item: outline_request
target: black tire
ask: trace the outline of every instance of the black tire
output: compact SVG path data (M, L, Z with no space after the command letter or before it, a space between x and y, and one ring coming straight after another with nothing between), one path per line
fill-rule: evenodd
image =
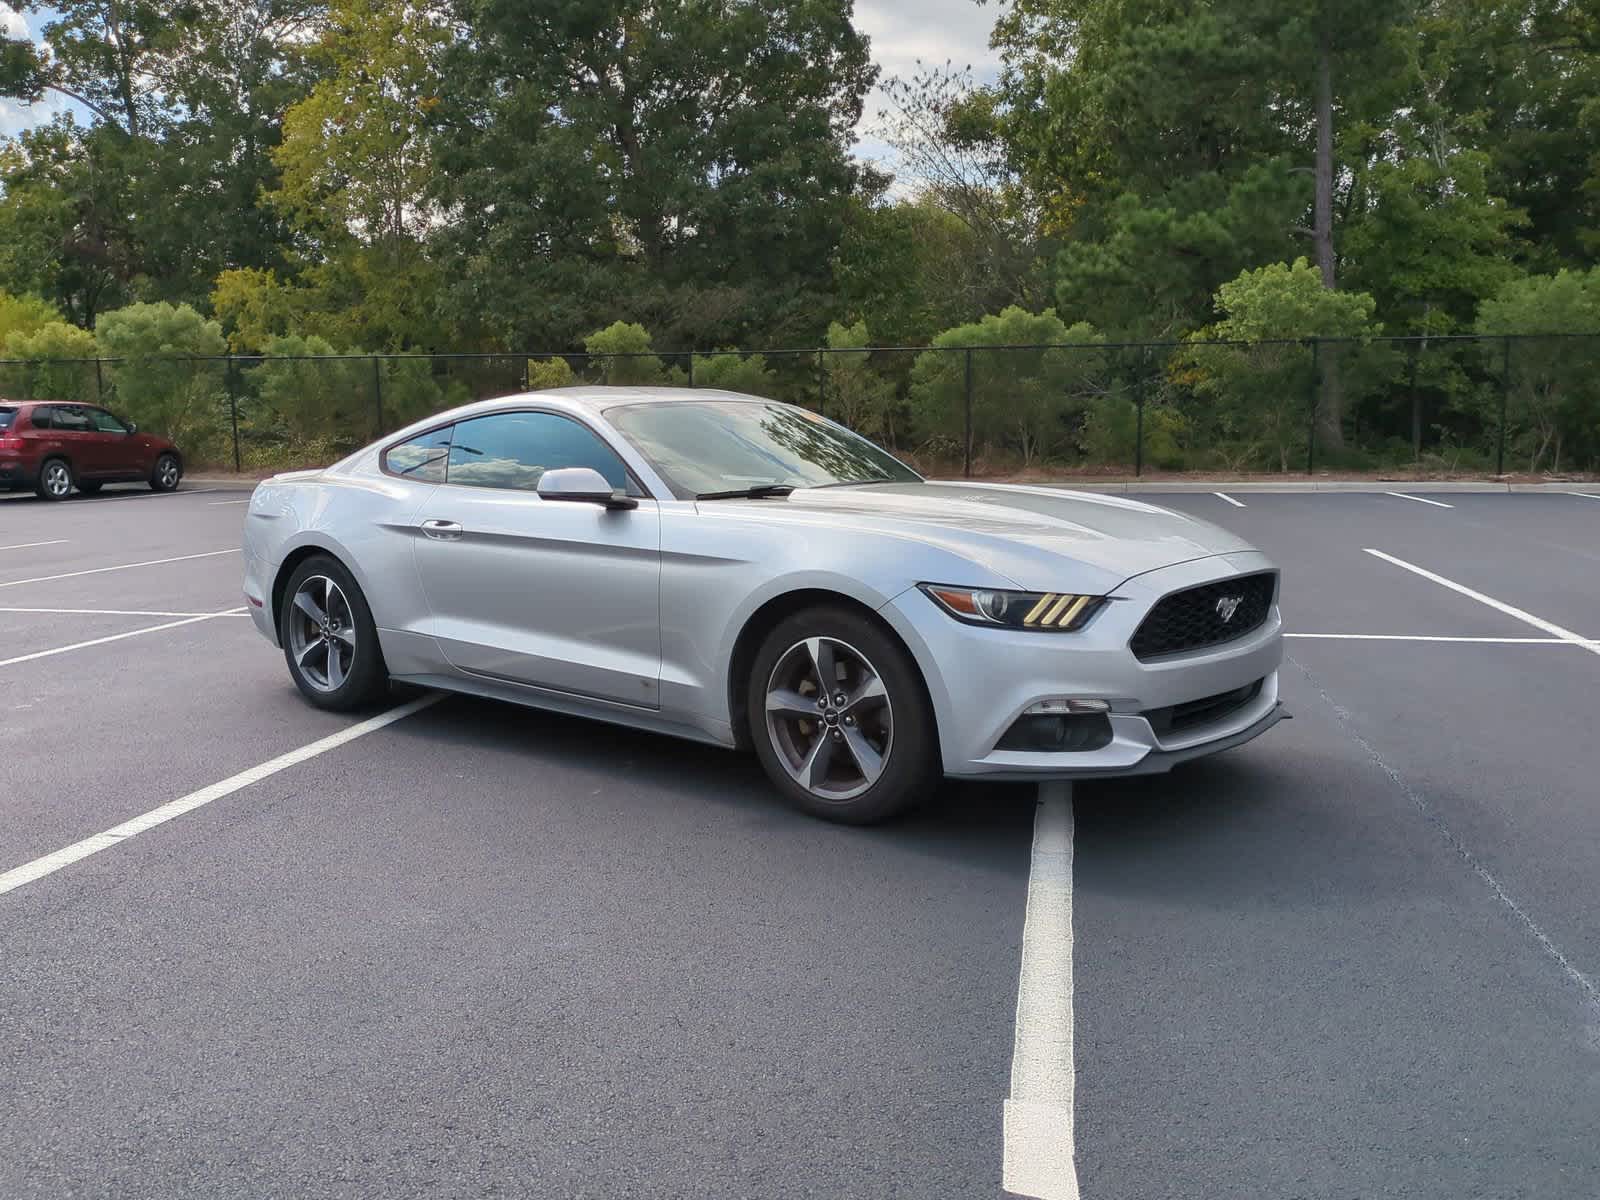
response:
M164 452L156 459L149 482L151 489L157 492L169 492L177 489L182 473L181 463L177 456L169 452Z
M818 606L787 617L768 633L756 654L747 684L746 715L751 739L761 763L778 791L796 808L826 820L857 825L876 823L913 807L930 793L942 773L936 725L919 671L905 648L871 618L841 606ZM797 696L811 702L822 700L817 682L806 692L805 679L816 680L817 651L809 648L813 644L833 646L824 651L835 664L836 695L818 715L793 715L799 706L769 718L768 694ZM821 788L809 787L796 777L824 738L833 741ZM861 695L863 679L875 674L888 700L877 715L849 702L852 687ZM879 754L875 779L864 761L875 751ZM863 736L870 740L864 751L858 750ZM858 724L851 712L862 713ZM860 664L849 663L850 652ZM787 687L790 677L801 681Z
M81 495L94 495L99 493L103 487L103 483L99 481L79 481L76 486Z
M319 554L306 559L295 568L283 592L282 609L278 615L280 639L290 674L303 696L316 707L334 711L347 711L369 706L386 696L388 676L370 609L352 574L333 557ZM319 625L296 601L309 582L311 596L323 595L321 607L329 622ZM318 581L331 581L343 602L331 599ZM318 628L322 631L320 651L309 644ZM353 635L347 658L343 648L346 642L340 631ZM330 660L329 653L339 654L336 671Z
M42 499L49 501L60 501L66 499L76 485L75 475L69 463L63 458L52 458L46 460L41 464L39 476L35 486L36 494Z

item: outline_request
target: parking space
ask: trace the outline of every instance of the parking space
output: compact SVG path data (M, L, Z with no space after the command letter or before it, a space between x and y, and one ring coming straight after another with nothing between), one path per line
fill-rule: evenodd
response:
M1029 906L1036 800L1031 788L948 784L912 819L865 832L823 825L779 806L752 760L686 743L455 697L336 746L319 742L359 721L311 710L239 608L239 492L0 504L0 877L177 799L198 797L189 812L0 893L0 1083L10 1097L0 1149L0 1196L999 1196L1012 1157L1003 1109L1033 1048L1017 1044L1019 969L1046 927L1070 970L1055 1077L1077 1155L1050 1175L1053 1198L1582 1196L1600 1192L1592 1119L1600 1105L1600 924L1591 898L1600 860L1593 699L1600 678L1600 503L1580 496L1526 495L1236 492L1145 496L1232 528L1280 562L1289 646L1282 693L1295 718L1252 745L1161 778L1078 785L1069 814L1066 925L1051 928Z

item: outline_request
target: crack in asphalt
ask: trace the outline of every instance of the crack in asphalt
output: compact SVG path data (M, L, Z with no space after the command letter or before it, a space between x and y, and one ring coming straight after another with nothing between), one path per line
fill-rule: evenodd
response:
M1588 1037L1592 1049L1600 1052L1600 987L1576 966L1519 902L1511 895L1492 872L1453 831L1426 798L1410 785L1405 779L1356 728L1351 713L1331 697L1313 673L1303 664L1290 655L1284 659L1299 670L1332 711L1346 733L1434 828L1445 842L1535 940L1541 949L1582 992L1591 1022Z

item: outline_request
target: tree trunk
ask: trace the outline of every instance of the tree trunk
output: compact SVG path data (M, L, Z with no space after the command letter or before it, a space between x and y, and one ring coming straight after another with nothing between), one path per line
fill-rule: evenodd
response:
M1333 229L1333 207L1334 193L1332 52L1325 36L1318 47L1315 90L1316 144L1314 238L1317 261L1324 286L1332 291L1337 287ZM1343 449L1343 400L1338 355L1324 357L1317 435L1320 446L1326 450Z

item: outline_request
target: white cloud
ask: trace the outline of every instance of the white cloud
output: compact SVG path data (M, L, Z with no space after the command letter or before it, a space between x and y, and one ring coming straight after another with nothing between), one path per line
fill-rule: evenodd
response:
M997 77L1001 58L989 45L989 37L999 13L997 4L980 5L974 0L857 0L854 23L871 39L871 53L881 70L881 81L894 77L909 78L923 68L950 64L956 70L970 66L976 79L987 81ZM893 151L872 135L885 109L880 85L867 99L856 151L862 158L892 163Z
M31 36L27 23L21 14L4 4L0 4L0 35L14 39L18 39Z

